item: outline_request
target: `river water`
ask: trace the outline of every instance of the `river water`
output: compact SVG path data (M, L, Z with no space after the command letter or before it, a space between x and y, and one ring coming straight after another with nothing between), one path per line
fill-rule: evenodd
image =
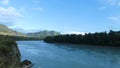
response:
M110 47L93 46L87 45L81 45L65 44L52 44L46 43L42 41L17 41L19 49L20 49L22 60L28 59L28 60L32 61L32 63L36 64L32 67L35 68L120 68L120 48Z

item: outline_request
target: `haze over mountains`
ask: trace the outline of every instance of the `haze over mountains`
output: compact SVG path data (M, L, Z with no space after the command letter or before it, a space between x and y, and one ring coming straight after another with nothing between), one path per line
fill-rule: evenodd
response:
M27 36L32 37L38 37L43 39L48 36L51 36L60 35L60 33L55 31L49 31L45 30L43 31L32 33L28 33Z
M48 36L51 36L60 35L60 33L55 31L48 31L46 30L32 33L29 33L25 34L11 29L6 26L7 25L0 24L0 35L5 35L16 36L20 36L33 37L38 37L42 39L43 39Z
M11 29L4 25L0 24L0 35L4 35L17 36L26 36L26 35L16 31Z

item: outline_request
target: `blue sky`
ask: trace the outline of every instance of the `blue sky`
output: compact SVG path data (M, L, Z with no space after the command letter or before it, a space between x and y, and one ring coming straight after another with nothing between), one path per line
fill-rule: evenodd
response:
M58 31L62 33L78 33L91 32L95 32L108 31L112 29L113 30L120 30L120 0L0 0L0 23L3 24L7 25L8 27L18 31L25 32L29 32L34 31L32 32L43 30L53 30Z

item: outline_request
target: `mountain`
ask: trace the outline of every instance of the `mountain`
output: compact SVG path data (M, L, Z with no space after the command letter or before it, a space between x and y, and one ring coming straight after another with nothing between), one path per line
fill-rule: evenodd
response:
M42 39L43 39L48 36L51 36L60 35L60 33L55 31L49 31L45 30L43 31L32 33L28 33L27 36L32 37L38 37Z
M19 32L13 30L4 25L0 24L0 35L4 35L17 36L25 36L25 35Z

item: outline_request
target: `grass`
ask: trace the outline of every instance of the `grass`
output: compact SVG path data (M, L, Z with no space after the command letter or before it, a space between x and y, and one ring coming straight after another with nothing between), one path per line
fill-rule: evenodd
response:
M0 41L0 52L5 53L6 53L10 52L12 48L11 49L11 45L16 44L16 42L11 40L4 40Z

